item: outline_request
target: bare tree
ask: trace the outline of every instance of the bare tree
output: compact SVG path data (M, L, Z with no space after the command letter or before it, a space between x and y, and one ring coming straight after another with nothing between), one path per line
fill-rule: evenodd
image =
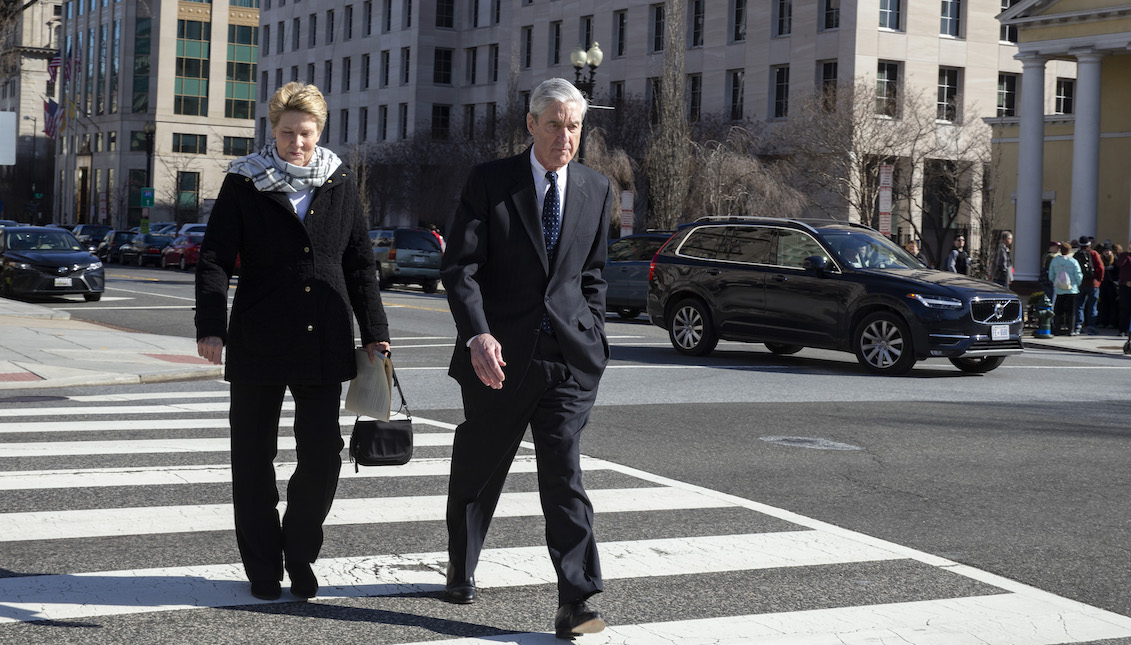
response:
M708 216L745 215L787 217L800 215L807 202L806 196L788 183L780 165L766 162L757 154L759 145L756 135L742 126L733 126L722 141L711 140L695 146L696 152L686 219Z
M692 163L692 148L686 112L684 108L684 30L679 26L685 13L683 0L667 0L664 11L672 26L664 31L664 68L659 90L656 95L658 120L652 134L653 140L644 164L650 187L649 198L651 204L650 223L655 227L671 229L684 217L684 209L687 201Z
M367 222L371 217L371 195L368 187L370 176L368 146L356 144L349 147L344 162L355 174L355 182L362 208L362 212L366 214Z
M610 180L613 195L612 212L610 224L610 234L620 229L621 212L621 193L625 190L632 190L635 183L636 174L634 164L627 154L621 149L609 149L606 144L603 129L590 130L587 136L586 151L586 165L603 174Z

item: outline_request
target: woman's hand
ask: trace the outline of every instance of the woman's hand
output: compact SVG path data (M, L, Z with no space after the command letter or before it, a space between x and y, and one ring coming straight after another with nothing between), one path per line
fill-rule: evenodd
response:
M376 359L376 353L380 353L386 356L390 355L391 347L389 341L381 341L379 342L372 342L366 345L365 348L367 350L369 358L371 364L374 364Z
M204 358L214 364L221 364L221 360L223 347L223 342L219 337L209 336L198 340L198 355Z

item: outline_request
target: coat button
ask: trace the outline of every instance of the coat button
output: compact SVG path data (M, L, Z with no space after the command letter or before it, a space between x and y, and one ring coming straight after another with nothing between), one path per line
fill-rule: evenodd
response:
M313 215L315 211L312 208L308 213L309 215Z
M304 289L307 293L311 292L311 288L310 286L306 286Z
M310 247L304 247L304 253L310 253Z
M327 182L328 183L332 183L333 181L332 179L328 179Z
M312 332L314 330L314 326L312 325L308 325L307 330L308 332Z

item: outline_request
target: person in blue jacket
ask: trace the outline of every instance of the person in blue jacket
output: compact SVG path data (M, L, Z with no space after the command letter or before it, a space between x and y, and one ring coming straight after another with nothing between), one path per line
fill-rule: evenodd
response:
M1062 327L1066 328L1068 335L1077 336L1075 316L1076 318L1075 296L1078 292L1083 276L1079 263L1071 256L1072 248L1067 242L1062 242L1059 246L1059 254L1050 261L1048 267L1048 278L1053 285L1056 297L1054 304L1054 318L1057 322L1054 326L1054 334L1059 332ZM1073 296L1069 298L1060 297L1069 294Z

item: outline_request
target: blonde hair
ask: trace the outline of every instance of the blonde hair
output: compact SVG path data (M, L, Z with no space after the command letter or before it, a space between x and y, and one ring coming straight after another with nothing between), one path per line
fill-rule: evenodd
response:
M268 103L268 117L272 128L276 127L282 114L287 111L296 111L306 113L312 116L317 123L319 131L323 129L326 122L328 111L327 105L323 95L316 86L295 82L290 82L278 89Z

